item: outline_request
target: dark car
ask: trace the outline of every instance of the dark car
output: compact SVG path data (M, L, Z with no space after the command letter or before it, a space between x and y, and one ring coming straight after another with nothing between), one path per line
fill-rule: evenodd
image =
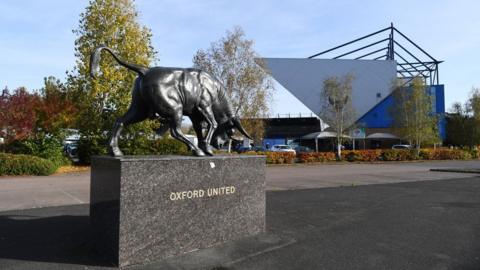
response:
M251 151L260 152L264 152L267 150L262 146L255 146L251 148Z
M304 146L298 146L294 148L296 149L295 150L297 153L302 152L313 152L314 150L308 147Z
M248 146L242 146L238 147L235 151L238 153L242 153L250 151L252 151L252 147Z

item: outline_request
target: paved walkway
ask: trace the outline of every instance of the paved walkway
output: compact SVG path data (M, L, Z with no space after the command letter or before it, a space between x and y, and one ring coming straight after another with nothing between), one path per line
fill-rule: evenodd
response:
M0 211L43 207L89 203L90 181L90 172L83 172L81 173L71 173L48 176L0 177Z
M405 270L480 269L480 176L471 178L334 188L275 191L267 192L267 234L230 242L226 244L196 251L145 266L134 266L126 269L133 270L162 269L167 270L191 269L226 270L302 269L348 270ZM65 270L114 270L101 256L93 251L93 241L91 237L88 205L67 206L0 212L0 270L30 270L34 269Z
M280 190L303 189L327 187L348 186L432 180L462 178L473 175L460 173L436 172L428 171L432 168L480 168L480 161L440 161L435 162L389 163L365 164L321 164L307 165L273 166L267 167L267 190ZM72 173L41 177L0 177L0 211L78 204L89 203L89 186L90 172Z
M267 169L267 189L272 190L306 189L310 188L350 186L376 184L421 181L460 178L471 176L472 174L445 172L433 172L429 169L436 168L480 168L480 161L433 161L431 162L413 162L383 163L354 163L311 165L272 166Z

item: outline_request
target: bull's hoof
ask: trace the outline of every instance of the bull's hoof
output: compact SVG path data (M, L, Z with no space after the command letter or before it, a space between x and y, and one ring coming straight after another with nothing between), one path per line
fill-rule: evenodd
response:
M214 155L213 150L213 148L212 147L208 145L206 149L203 149L206 154L210 156L213 156Z
M192 150L193 155L196 156L201 157L206 156L204 152L200 149L195 149L197 150Z
M111 156L118 157L123 156L123 152L118 148L110 148L109 153Z
M212 146L209 145L204 143L200 143L199 146L201 150L203 150L204 153L210 156L213 156L214 155Z

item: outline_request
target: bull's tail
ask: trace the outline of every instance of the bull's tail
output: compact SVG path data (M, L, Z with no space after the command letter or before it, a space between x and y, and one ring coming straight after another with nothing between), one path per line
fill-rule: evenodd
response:
M97 76L99 69L100 54L102 50L104 50L108 51L119 64L127 68L136 72L143 77L149 68L138 65L130 63L128 63L120 59L109 47L102 45L98 47L97 47L93 53L91 54L90 61L90 73L91 77L95 78Z

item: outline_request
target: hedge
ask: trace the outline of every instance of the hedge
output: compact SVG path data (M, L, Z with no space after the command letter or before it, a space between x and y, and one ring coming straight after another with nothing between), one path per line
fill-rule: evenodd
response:
M381 150L345 150L347 151L342 151L342 155L344 159L351 162L358 161L376 161L380 159L382 152Z
M346 150L342 151L342 160L351 162L358 161L368 162L379 161L396 161L419 160L456 160L477 159L479 155L478 155L477 151L472 151L457 149L438 148L436 149L421 149L418 155L416 149L404 150L392 149L370 150ZM322 162L335 161L336 159L335 153L331 152L311 152L307 153L297 153L297 162L301 163Z
M58 167L71 164L70 159L64 154L61 139L56 137L52 137L42 136L44 137L26 139L24 140L17 140L1 146L1 151L12 154L20 154L39 157L51 161Z
M296 156L294 153L288 152L265 152L266 158L266 162L269 164L292 164L295 162Z
M292 164L294 163L296 159L296 155L294 153L288 152L273 152L267 151L269 152L262 152L248 151L244 153L241 154L250 155L265 155L266 157L266 163L269 164Z
M302 152L297 154L297 156L298 162L303 163L318 162L322 162L335 161L336 157L335 153L331 152Z
M445 149L441 148L443 149L422 149L420 152L420 157L425 160L463 160L475 158L479 158L476 156L472 155L469 151L457 149Z
M174 155L172 154L181 155L188 155L190 153L184 143L172 138L164 138L156 140L150 140L144 137L140 137L133 140L126 139L120 140L120 148L125 155ZM108 155L107 138L93 137L82 137L79 142L78 149L78 155L81 164L90 164L92 155Z
M53 162L49 160L34 156L21 154L16 154L0 153L0 175L49 175L53 173L58 169L58 165Z

